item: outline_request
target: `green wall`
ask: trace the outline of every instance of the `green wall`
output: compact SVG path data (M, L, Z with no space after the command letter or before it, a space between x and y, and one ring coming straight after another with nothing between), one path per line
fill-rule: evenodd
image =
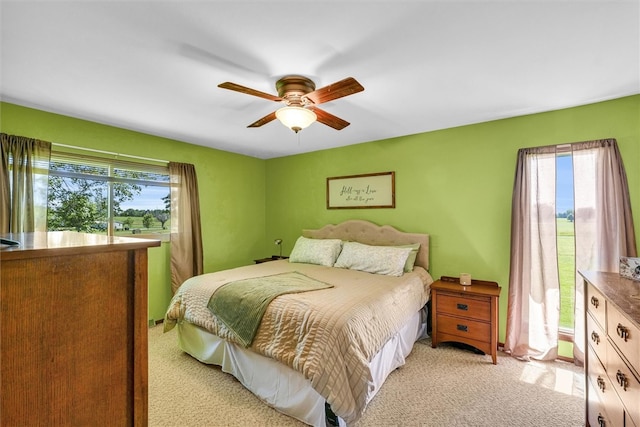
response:
M563 110L489 122L275 159L262 160L49 113L5 103L0 103L0 129L5 133L22 135L70 145L194 164L198 173L206 272L250 264L252 260L276 253L274 238L284 238L283 253L288 255L302 228L312 228L353 218L365 219L381 224L392 224L402 230L431 233L431 272L434 277L470 272L476 278L496 281L503 287L500 314L500 339L504 341L509 267L511 198L517 150L521 148L613 137L618 141L627 172L635 223L640 229L640 95ZM385 171L396 171L396 209L326 210L326 177ZM161 247L150 249L149 317L156 320L162 317L171 294L169 284L169 243L163 243Z
M595 104L551 112L489 122L275 159L267 160L266 220L268 240L284 238L283 253L289 253L302 228L312 228L353 218L367 219L379 224L392 224L405 231L426 232L431 235L431 273L435 278L445 275L457 276L461 272L469 272L474 278L497 281L503 288L500 304L500 340L505 338L510 250L511 199L518 148L558 144L613 137L617 139L627 172L635 222L640 230L640 95ZM379 172L396 171L396 209L366 209L326 210L326 177Z
M197 171L200 196L205 272L245 265L264 255L265 217L265 164L263 160L131 131L5 103L0 103L0 130L5 133L31 137L62 144L150 158L194 164ZM162 319L170 298L169 249L170 244L164 243L158 248L151 248L149 252L149 317L156 320Z

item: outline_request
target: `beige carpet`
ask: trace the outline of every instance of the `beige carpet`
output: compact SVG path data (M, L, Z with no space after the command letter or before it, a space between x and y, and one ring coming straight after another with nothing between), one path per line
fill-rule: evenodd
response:
M517 426L571 427L584 425L583 376L581 368L565 362L544 363L519 361L498 352L498 365L492 365L490 356L479 355L444 344L435 349L431 348L429 339L416 344L405 365L391 374L378 394L369 405L365 414L355 427L384 426ZM303 424L268 407L247 390L231 376L214 367L202 364L179 350L175 330L163 335L161 325L149 329L149 426L211 427L234 426L303 426Z

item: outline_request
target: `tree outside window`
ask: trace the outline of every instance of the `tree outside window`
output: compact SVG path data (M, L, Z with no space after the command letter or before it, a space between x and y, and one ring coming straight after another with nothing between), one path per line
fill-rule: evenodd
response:
M170 218L169 177L167 167L128 162L62 153L52 153L50 169L48 195L47 224L48 230L69 230L102 234L117 235L146 234L166 234Z

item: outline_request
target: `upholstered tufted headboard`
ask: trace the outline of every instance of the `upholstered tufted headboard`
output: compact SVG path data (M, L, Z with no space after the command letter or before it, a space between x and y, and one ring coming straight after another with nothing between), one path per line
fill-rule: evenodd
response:
M384 246L393 246L417 243L420 243L420 248L417 255L415 264L429 270L429 234L409 233L402 232L393 227L388 225L380 226L371 222L363 220L349 220L336 225L330 224L316 230L308 229L302 230L302 235L309 238L324 239L332 238L347 241L353 241L369 245Z

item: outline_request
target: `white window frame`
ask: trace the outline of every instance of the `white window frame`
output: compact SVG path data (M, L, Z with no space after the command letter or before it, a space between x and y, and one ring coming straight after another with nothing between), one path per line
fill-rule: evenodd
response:
M82 154L73 152L59 151L52 150L50 163L71 163L89 165L95 165L106 169L109 174L103 175L84 174L66 171L60 171L50 167L49 176L56 176L66 178L76 178L107 182L108 186L108 197L107 235L111 236L115 235L113 204L114 192L112 183L126 183L147 186L166 187L169 194L171 184L167 162L144 162L125 160L118 158L114 158ZM158 181L146 179L138 179L118 177L113 174L116 169L134 170L140 172L161 175L166 175L166 181ZM126 237L151 238L164 241L169 241L170 227L163 233L131 234Z

